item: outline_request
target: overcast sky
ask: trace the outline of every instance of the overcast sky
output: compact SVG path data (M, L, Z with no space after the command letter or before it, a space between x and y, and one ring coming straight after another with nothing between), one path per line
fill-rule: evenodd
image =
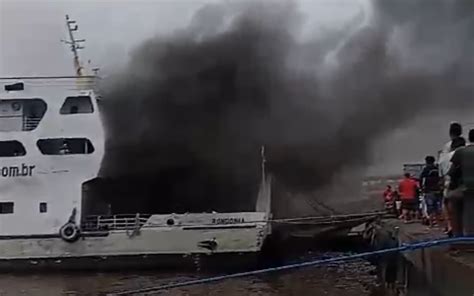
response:
M115 64L125 62L129 51L141 41L156 35L169 33L188 24L193 13L207 3L220 2L236 2L237 0L98 0L0 0L0 76L44 74L73 74L71 55L68 49L60 40L67 37L64 16L68 14L79 23L79 31L76 38L87 38L86 47L80 54L84 64L90 59L93 67L97 66L108 72ZM298 0L302 11L307 15L306 29L317 29L323 26L337 26L358 13L363 5L363 0Z

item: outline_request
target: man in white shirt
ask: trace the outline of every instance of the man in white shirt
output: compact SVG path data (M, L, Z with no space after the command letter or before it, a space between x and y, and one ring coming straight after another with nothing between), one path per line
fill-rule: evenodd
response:
M454 218L452 214L448 209L449 208L448 203L450 202L446 198L448 192L448 188L450 180L448 173L451 166L451 159L456 149L466 146L466 142L462 135L463 132L462 127L459 123L453 122L450 126L449 131L449 135L451 140L445 144L439 156L439 166L440 174L443 180L444 185L443 196L443 210L445 218L447 222L446 229L447 234L451 236L452 234L452 219Z
M456 150L451 160L452 165L448 173L450 177L449 191L447 196L450 208L454 215L452 222L455 222L453 226L453 232L454 236L473 236L474 234L474 178L474 129L469 132L469 145Z
M450 161L452 156L457 148L465 146L466 142L462 135L463 132L462 127L458 122L451 123L449 131L450 141L445 144L439 156L439 160L440 172L442 176L445 176L449 170L451 163Z

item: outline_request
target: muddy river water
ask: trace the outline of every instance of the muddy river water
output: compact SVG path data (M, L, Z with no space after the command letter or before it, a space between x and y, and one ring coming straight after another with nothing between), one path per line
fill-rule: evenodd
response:
M164 292L159 292L138 295L217 295L221 296L254 295L268 296L279 295L308 295L359 296L370 295L370 287L375 281L374 277L369 274L370 266L363 264L350 264L320 268L311 268L303 270L265 276L230 280L214 284L209 284L175 289ZM4 275L0 277L0 295L102 295L119 291L130 290L159 285L171 282L195 278L197 274L176 274L148 273L100 273L80 274L76 273L62 274ZM198 276L207 276L203 273Z
M312 267L296 270L269 274L262 276L227 280L211 284L199 285L145 294L133 294L137 295L193 295L238 296L242 295L251 296L255 295L262 296L303 296L307 295L316 296L322 295L333 296L393 296L379 291L376 266L364 260L359 261L338 263L317 267ZM0 275L0 296L7 295L37 295L41 296L70 295L106 295L111 293L157 286L170 283L212 276L223 273L215 273L194 272L190 273L136 272L123 271L112 273L82 272L19 274L6 274ZM311 251L306 250L303 255L293 255L278 264L287 264L349 254L348 252L334 251L329 252ZM415 290L410 291L407 296L436 296L429 293L422 285Z

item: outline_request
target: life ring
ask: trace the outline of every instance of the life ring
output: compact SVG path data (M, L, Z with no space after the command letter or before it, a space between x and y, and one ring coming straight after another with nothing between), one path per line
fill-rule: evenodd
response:
M173 226L175 223L174 219L171 218L167 220L166 223L168 226Z
M62 239L67 242L74 242L78 240L80 235L80 233L79 229L76 224L72 223L73 222L69 222L67 223L61 227L59 233Z
M13 111L18 111L22 108L21 107L20 103L16 102L14 102L11 104Z

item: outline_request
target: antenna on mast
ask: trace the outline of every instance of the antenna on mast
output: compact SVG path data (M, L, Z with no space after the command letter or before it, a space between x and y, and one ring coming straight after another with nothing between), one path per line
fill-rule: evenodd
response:
M74 20L70 20L69 15L65 15L66 22L66 26L68 30L69 36L69 40L60 40L64 43L70 45L71 50L73 53L74 60L73 60L76 73L77 76L83 76L83 67L82 67L79 59L78 50L82 49L85 47L80 44L86 41L85 39L75 39L74 36L73 32L78 30L78 26Z

